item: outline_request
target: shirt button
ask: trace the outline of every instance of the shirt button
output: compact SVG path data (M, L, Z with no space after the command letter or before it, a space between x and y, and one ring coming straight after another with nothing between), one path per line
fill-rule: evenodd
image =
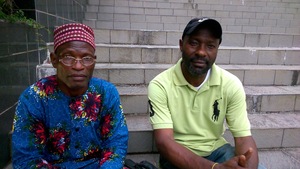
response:
M78 127L76 127L75 130L77 132L81 129Z

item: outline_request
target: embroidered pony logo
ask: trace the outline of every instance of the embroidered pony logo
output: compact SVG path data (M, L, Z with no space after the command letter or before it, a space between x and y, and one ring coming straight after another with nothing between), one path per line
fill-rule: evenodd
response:
M213 107L213 111L212 120L214 121L218 121L218 118L220 114L220 110L218 108L218 104L219 106L218 100L223 99L221 98L219 99L214 101Z

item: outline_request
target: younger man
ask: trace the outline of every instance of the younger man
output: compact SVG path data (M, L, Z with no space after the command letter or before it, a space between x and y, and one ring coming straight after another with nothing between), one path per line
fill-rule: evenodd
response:
M154 131L154 136L157 148L160 154L160 164L163 169L170 169L183 168L181 169L218 168L226 169L233 168L246 168L257 169L258 165L258 155L255 142L251 135L250 124L247 117L245 93L242 84L238 78L232 74L216 65L215 62L219 46L222 40L222 29L220 24L216 20L208 18L193 18L187 25L179 42L180 49L182 53L182 58L172 67L160 74L151 81L148 88L148 94L151 111L150 118ZM234 137L235 147L232 147L222 136L225 130L224 123L225 119L230 130Z

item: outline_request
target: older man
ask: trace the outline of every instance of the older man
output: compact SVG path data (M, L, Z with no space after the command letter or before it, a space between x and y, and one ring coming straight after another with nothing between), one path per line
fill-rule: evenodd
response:
M73 23L60 26L54 30L54 52L51 53L51 61L53 66L57 71L56 75L43 78L38 81L26 89L21 95L16 109L12 139L13 155L13 164L14 168L68 168L72 169L81 168L122 168L124 159L127 153L128 131L120 100L119 95L114 85L104 80L92 77L93 72L95 65L95 49L94 34L92 29L85 25L77 23Z

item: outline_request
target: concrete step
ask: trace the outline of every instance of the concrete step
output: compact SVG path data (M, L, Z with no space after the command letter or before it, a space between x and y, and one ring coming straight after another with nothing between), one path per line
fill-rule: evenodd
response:
M300 85L300 65L286 66L288 65L219 65L223 68L234 74L241 80L244 85L256 85L260 86L275 85ZM104 64L97 63L94 72L94 76L107 80L117 85L139 85L143 84L146 85L157 75L161 72L172 66L174 64L108 64L110 63ZM43 64L37 66L37 79L53 74L55 74L55 69L49 64Z
M252 128L252 135L256 141L257 147L261 149L265 148L269 149L278 148L300 148L300 140L299 142L300 134L300 113L291 112L293 113L279 113L257 114L248 114ZM128 153L156 153L157 151L153 138L152 128L150 124L148 115L126 115L126 118L129 130L129 142ZM230 143L234 144L233 138L229 130L226 130L224 136Z
M150 63L161 64L172 64L176 63L181 56L178 45L174 46L158 45L141 45L107 44L97 44L96 47L97 63L111 63L146 64ZM221 64L241 64L276 65L300 65L300 48L286 48L272 47L274 48L266 47L239 47L221 46L217 58L216 63ZM48 47L49 51L53 51L53 43L48 43Z
M299 169L300 163L300 148L274 148L270 149L259 149L258 153L259 157L260 164L267 168L268 169ZM144 153L140 154L136 153L129 153L126 157L126 158L131 159L135 162L139 163L140 162L146 160L158 167L159 155L160 154L154 153ZM10 168L5 168L8 169L12 169Z
M247 108L249 113L255 114L256 113L284 112L289 112L300 111L300 85L296 86L244 86L246 94ZM120 95L124 110L125 114L134 114L132 115L147 114L148 112L147 85L137 85L135 86L117 86ZM8 93L2 93L4 96L9 94L11 91L14 95L14 90L11 89L21 90L20 88L11 86L2 86L3 89L7 89Z
M247 107L248 112L252 114L262 113L281 112L300 112L300 86L245 86L246 97ZM132 114L136 115L141 114L148 114L148 107L147 86L117 86L118 90L120 94L123 107L126 114Z
M128 44L135 45L133 44L146 45L175 45L177 46L182 35L182 31L173 31L141 30L127 30L105 29L95 29L95 39L96 43L117 44ZM222 39L222 46L250 47L299 47L300 39L300 35L279 34L275 34L253 33L244 33L224 32Z
M259 157L260 164L269 169L299 169L300 163L300 148L272 148L270 149L259 149L258 153ZM128 153L126 157L128 159L130 159L138 163L145 160L149 162L150 162L157 167L158 167L159 155L158 153ZM9 165L8 165L3 169L13 169L11 162Z
M300 78L299 74L300 68L299 66L274 66L266 65L262 66L260 65L220 65L224 68L236 75L237 75L244 85L247 96L248 111L253 112L279 112L300 111ZM118 87L124 107L125 112L132 113L147 113L147 84L158 74L172 65L168 64L164 64L160 65L156 64L97 64L94 72L94 76L107 80L118 86ZM37 66L37 71L38 79L55 73L55 71L50 64L45 64ZM132 105L135 105L134 109Z
M289 112L300 111L300 86L245 86L246 98L247 104L247 108L248 112L253 114L257 113L282 112ZM118 86L118 88L125 113L130 114L141 114L148 113L148 105L147 90L146 86L136 86L124 87Z

